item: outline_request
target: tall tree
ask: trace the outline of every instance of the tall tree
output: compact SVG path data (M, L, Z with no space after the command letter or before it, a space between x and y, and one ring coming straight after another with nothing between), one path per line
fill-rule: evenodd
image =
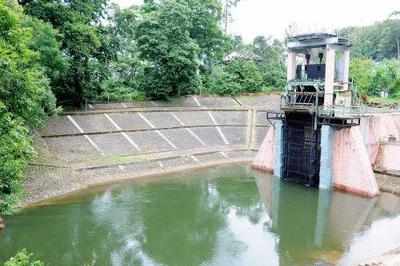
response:
M229 24L232 20L232 8L236 7L240 0L219 0L223 2L224 12L223 18L224 30L225 34L228 34L228 30Z
M199 46L190 35L191 24L190 15L191 14L189 5L184 1L167 0L161 2L156 8L153 3L143 6L141 18L138 22L135 33L137 41L137 46L140 53L140 58L146 61L147 65L144 70L146 78L144 81L147 96L160 99L166 99L170 96L192 93L200 86L198 73L199 67Z
M60 32L59 39L61 44L61 48L68 59L68 68L60 79L57 88L55 92L59 99L64 100L72 100L73 104L78 104L82 102L83 98L96 94L99 89L99 79L102 79L102 75L98 73L98 66L104 65L109 56L106 49L103 37L103 29L101 22L105 15L107 4L107 0L40 0L42 1L24 0L23 5L27 13L51 24Z

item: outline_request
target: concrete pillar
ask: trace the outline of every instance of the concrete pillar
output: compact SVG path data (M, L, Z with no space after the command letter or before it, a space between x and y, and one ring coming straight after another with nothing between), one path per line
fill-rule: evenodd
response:
M292 51L289 51L288 53L288 57L287 74L287 80L290 81L295 79L296 77L296 53Z
M327 125L323 125L321 128L321 147L320 170L320 174L319 189L331 189L333 185L333 179L332 164L333 154L334 130L333 128Z
M326 50L326 63L325 84L325 91L324 102L324 106L331 106L334 104L333 101L334 86L335 72L335 61L336 51L334 47L328 46Z
M274 167L273 171L274 175L278 177L282 177L282 160L283 156L282 137L283 126L282 121L279 120L275 122L274 127L275 132L274 137Z
M350 49L346 48L343 54L343 58L344 64L343 62L344 67L343 80L345 82L344 87L345 90L348 90L349 88L349 83L348 85L349 80L349 76L350 58Z

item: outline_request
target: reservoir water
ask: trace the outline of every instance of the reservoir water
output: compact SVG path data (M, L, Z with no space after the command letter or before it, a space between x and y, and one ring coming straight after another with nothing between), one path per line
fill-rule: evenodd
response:
M85 191L60 199L47 202L43 205L23 210L14 216L6 217L7 228L0 235L0 264L24 247L32 252L47 265L125 265L212 266L217 265L228 266L321 265L341 264L346 265L398 247L400 242L400 198L387 193L373 199L367 199L337 192L326 192L282 182L278 178L251 170L247 165L239 166L226 166L181 173L101 187Z

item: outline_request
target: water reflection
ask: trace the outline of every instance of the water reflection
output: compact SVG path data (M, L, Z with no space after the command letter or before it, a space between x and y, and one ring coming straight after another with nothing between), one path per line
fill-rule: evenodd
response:
M367 235L375 221L399 214L399 198L386 194L378 198L370 200L339 193L320 192L294 185L282 183L279 179L251 171L248 167L232 166L204 170L181 175L174 178L142 182L119 186L77 196L50 206L27 210L7 219L8 227L0 236L0 263L21 248L28 248L49 265L169 265L174 266L255 265L307 265L320 260L337 262L347 249L346 256L350 259L352 250L358 250L360 236Z
M339 263L344 251L348 250L346 256L353 257L351 249L354 242L360 235L368 234L371 229L371 224L385 217L397 216L400 211L400 199L396 196L384 193L379 198L368 199L337 192L310 190L296 185L282 183L279 179L266 175L257 174L256 180L261 199L264 203L266 210L272 221L271 230L279 236L278 252L280 256L280 265L307 265L316 261L323 261L333 263ZM391 231L400 238L400 229ZM371 255L366 248L363 253L366 258ZM380 227L382 233L388 230L384 227ZM381 241L385 238L383 233L381 239L376 239Z

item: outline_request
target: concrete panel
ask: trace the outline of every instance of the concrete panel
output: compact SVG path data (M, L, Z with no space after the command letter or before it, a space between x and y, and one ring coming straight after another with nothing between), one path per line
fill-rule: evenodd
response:
M212 107L235 107L239 106L238 104L233 98L229 97L206 97L198 96L195 98L197 98L201 105L201 106Z
M250 107L262 107L266 109L271 110L279 111L280 109L280 95L278 94L274 94L272 95L268 95L248 96L241 96L236 98L244 105Z
M72 116L72 117L76 122L83 130L86 133L100 132L109 131L115 130L115 128L110 122L104 115L105 114L94 114L94 115Z
M148 112L142 114L157 128L163 128L176 127L180 126L179 122L168 112Z
M198 148L202 146L200 142L193 137L186 129L173 129L169 130L162 130L161 132L179 149L189 149Z
M255 130L255 146L258 147L261 145L264 140L265 137L268 131L268 128L270 127L257 127Z
M218 125L223 125L227 124L232 125L246 125L247 123L247 118L248 112L246 111L214 111L212 113Z
M214 127L207 127L205 128L194 128L192 129L194 133L195 133L204 141L207 146L216 146L225 145L216 128Z
M133 130L144 129L148 129L150 128L145 121L139 117L137 113L111 113L113 114L108 114L118 125L118 126L124 130Z
M132 154L137 152L135 148L119 133L114 133L116 134L110 134L92 135L90 136L91 138L105 154L106 155L125 155Z
M79 131L69 120L66 116L54 116L56 117L51 117L48 122L46 127L40 130L40 134L43 135L53 135L70 134L79 133Z
M256 113L256 125L260 125L265 126L270 125L270 124L267 119L266 116L267 116L267 112L264 112L260 111Z
M234 145L238 145L242 144L245 145L247 140L246 131L247 133L247 128L245 127L225 127L220 129L222 130L222 131L225 136L230 144Z
M172 150L172 147L158 134L154 131L149 131L145 132L133 132L127 133L130 138L139 146L142 152L155 152L168 151Z
M186 112L175 112L176 116L186 125L190 126L201 125L212 125L213 123L211 119L206 111L188 112L184 111Z
M46 142L48 146L50 151L56 156L61 159L68 161L77 161L84 160L90 158L95 158L101 156L91 144L87 140L84 136L74 136L70 137L46 138Z

